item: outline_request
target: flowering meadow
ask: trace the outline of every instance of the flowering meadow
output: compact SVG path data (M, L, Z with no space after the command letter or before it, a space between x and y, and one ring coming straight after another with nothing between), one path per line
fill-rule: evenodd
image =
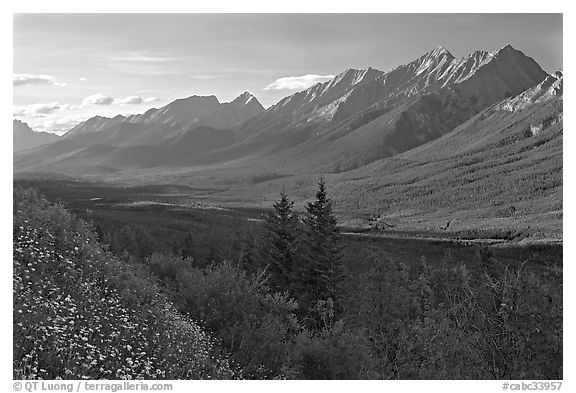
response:
M41 198L35 191L15 189L13 211L13 379L227 379L235 377L226 356L219 349L214 340L193 321L177 312L148 275L117 259L100 245L91 226L71 214L59 204L52 204Z

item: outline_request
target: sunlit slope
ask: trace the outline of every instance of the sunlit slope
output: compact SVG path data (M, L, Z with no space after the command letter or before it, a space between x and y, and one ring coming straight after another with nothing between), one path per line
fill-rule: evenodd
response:
M483 228L515 228L527 231L537 237L560 237L562 232L562 196L563 102L559 97L515 112L494 108L488 109L441 138L399 155L338 176L334 180L336 193L343 209L349 212L376 212L392 223L434 229L444 227L450 219L450 229Z

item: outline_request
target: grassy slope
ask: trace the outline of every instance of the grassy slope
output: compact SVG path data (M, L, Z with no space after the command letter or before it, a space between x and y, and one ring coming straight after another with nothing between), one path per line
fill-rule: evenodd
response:
M530 229L537 238L561 237L562 231L562 101L553 101L518 113L486 111L439 139L400 155L336 177L334 181L341 209L350 212L376 212L386 217L389 221L437 229L452 218L451 229L465 229L469 227ZM545 123L545 128L535 136L531 134L529 127Z

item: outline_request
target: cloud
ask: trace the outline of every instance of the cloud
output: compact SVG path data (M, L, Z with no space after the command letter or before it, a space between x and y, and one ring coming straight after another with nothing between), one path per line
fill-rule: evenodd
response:
M78 124L86 120L92 116L84 114L77 114L68 116L54 120L44 122L44 124L34 128L42 131L55 133L61 135L71 129Z
M118 103L122 105L134 105L141 104L143 101L142 97L138 96L129 96L118 100Z
M87 78L83 77L79 77L81 78L78 78L78 81L82 82L87 81Z
M335 77L334 75L318 75L308 74L303 76L285 77L280 78L265 87L264 90L281 90L285 89L292 90L298 90L305 89L314 85L320 82L324 82L331 79Z
M43 117L49 114L68 107L68 105L61 105L57 102L53 102L49 103L44 103L32 104L24 106L14 106L13 115L17 116L38 117Z
M80 106L72 104L63 104L59 107L63 110L69 110L71 111L76 110L80 108Z
M150 103L160 101L160 99L156 97L148 97L142 98L144 97L133 95L135 96L128 96L124 98L120 98L114 101L114 102L119 104L122 105L138 105L144 103Z
M82 106L95 105L111 105L114 101L114 99L110 97L100 93L101 94L95 94L84 98L82 102Z
M143 103L151 103L160 101L161 100L157 97L147 97L143 99Z
M18 74L13 74L13 86L38 85L51 85L61 87L66 86L66 83L57 81L55 77L47 75Z

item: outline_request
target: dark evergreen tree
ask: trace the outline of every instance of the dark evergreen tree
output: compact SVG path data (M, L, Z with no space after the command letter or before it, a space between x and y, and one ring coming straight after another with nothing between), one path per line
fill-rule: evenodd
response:
M294 202L289 200L286 194L282 193L281 199L273 205L273 210L268 216L264 225L265 231L260 248L261 259L268 265L268 270L270 274L270 284L277 289L292 291L294 286L295 275L295 266L297 262L298 252L299 247L300 225L298 218L293 209Z
M253 236L249 233L244 243L241 252L239 263L241 269L248 273L256 273L260 267L257 259L256 252L255 242Z
M208 255L206 256L206 260L205 265L209 265L217 263L220 259L215 245L213 239L210 244Z
M300 266L301 283L306 296L301 299L302 306L312 308L318 300L326 300L330 297L336 304L338 310L337 300L340 295L340 285L342 278L342 264L341 247L339 237L339 229L337 225L337 220L332 210L332 202L327 193L325 181L321 178L315 201L308 204L306 216L304 220L304 235L303 262Z
M187 234L183 242L182 247L181 254L182 258L187 258L194 257L194 242L191 233L187 233Z

